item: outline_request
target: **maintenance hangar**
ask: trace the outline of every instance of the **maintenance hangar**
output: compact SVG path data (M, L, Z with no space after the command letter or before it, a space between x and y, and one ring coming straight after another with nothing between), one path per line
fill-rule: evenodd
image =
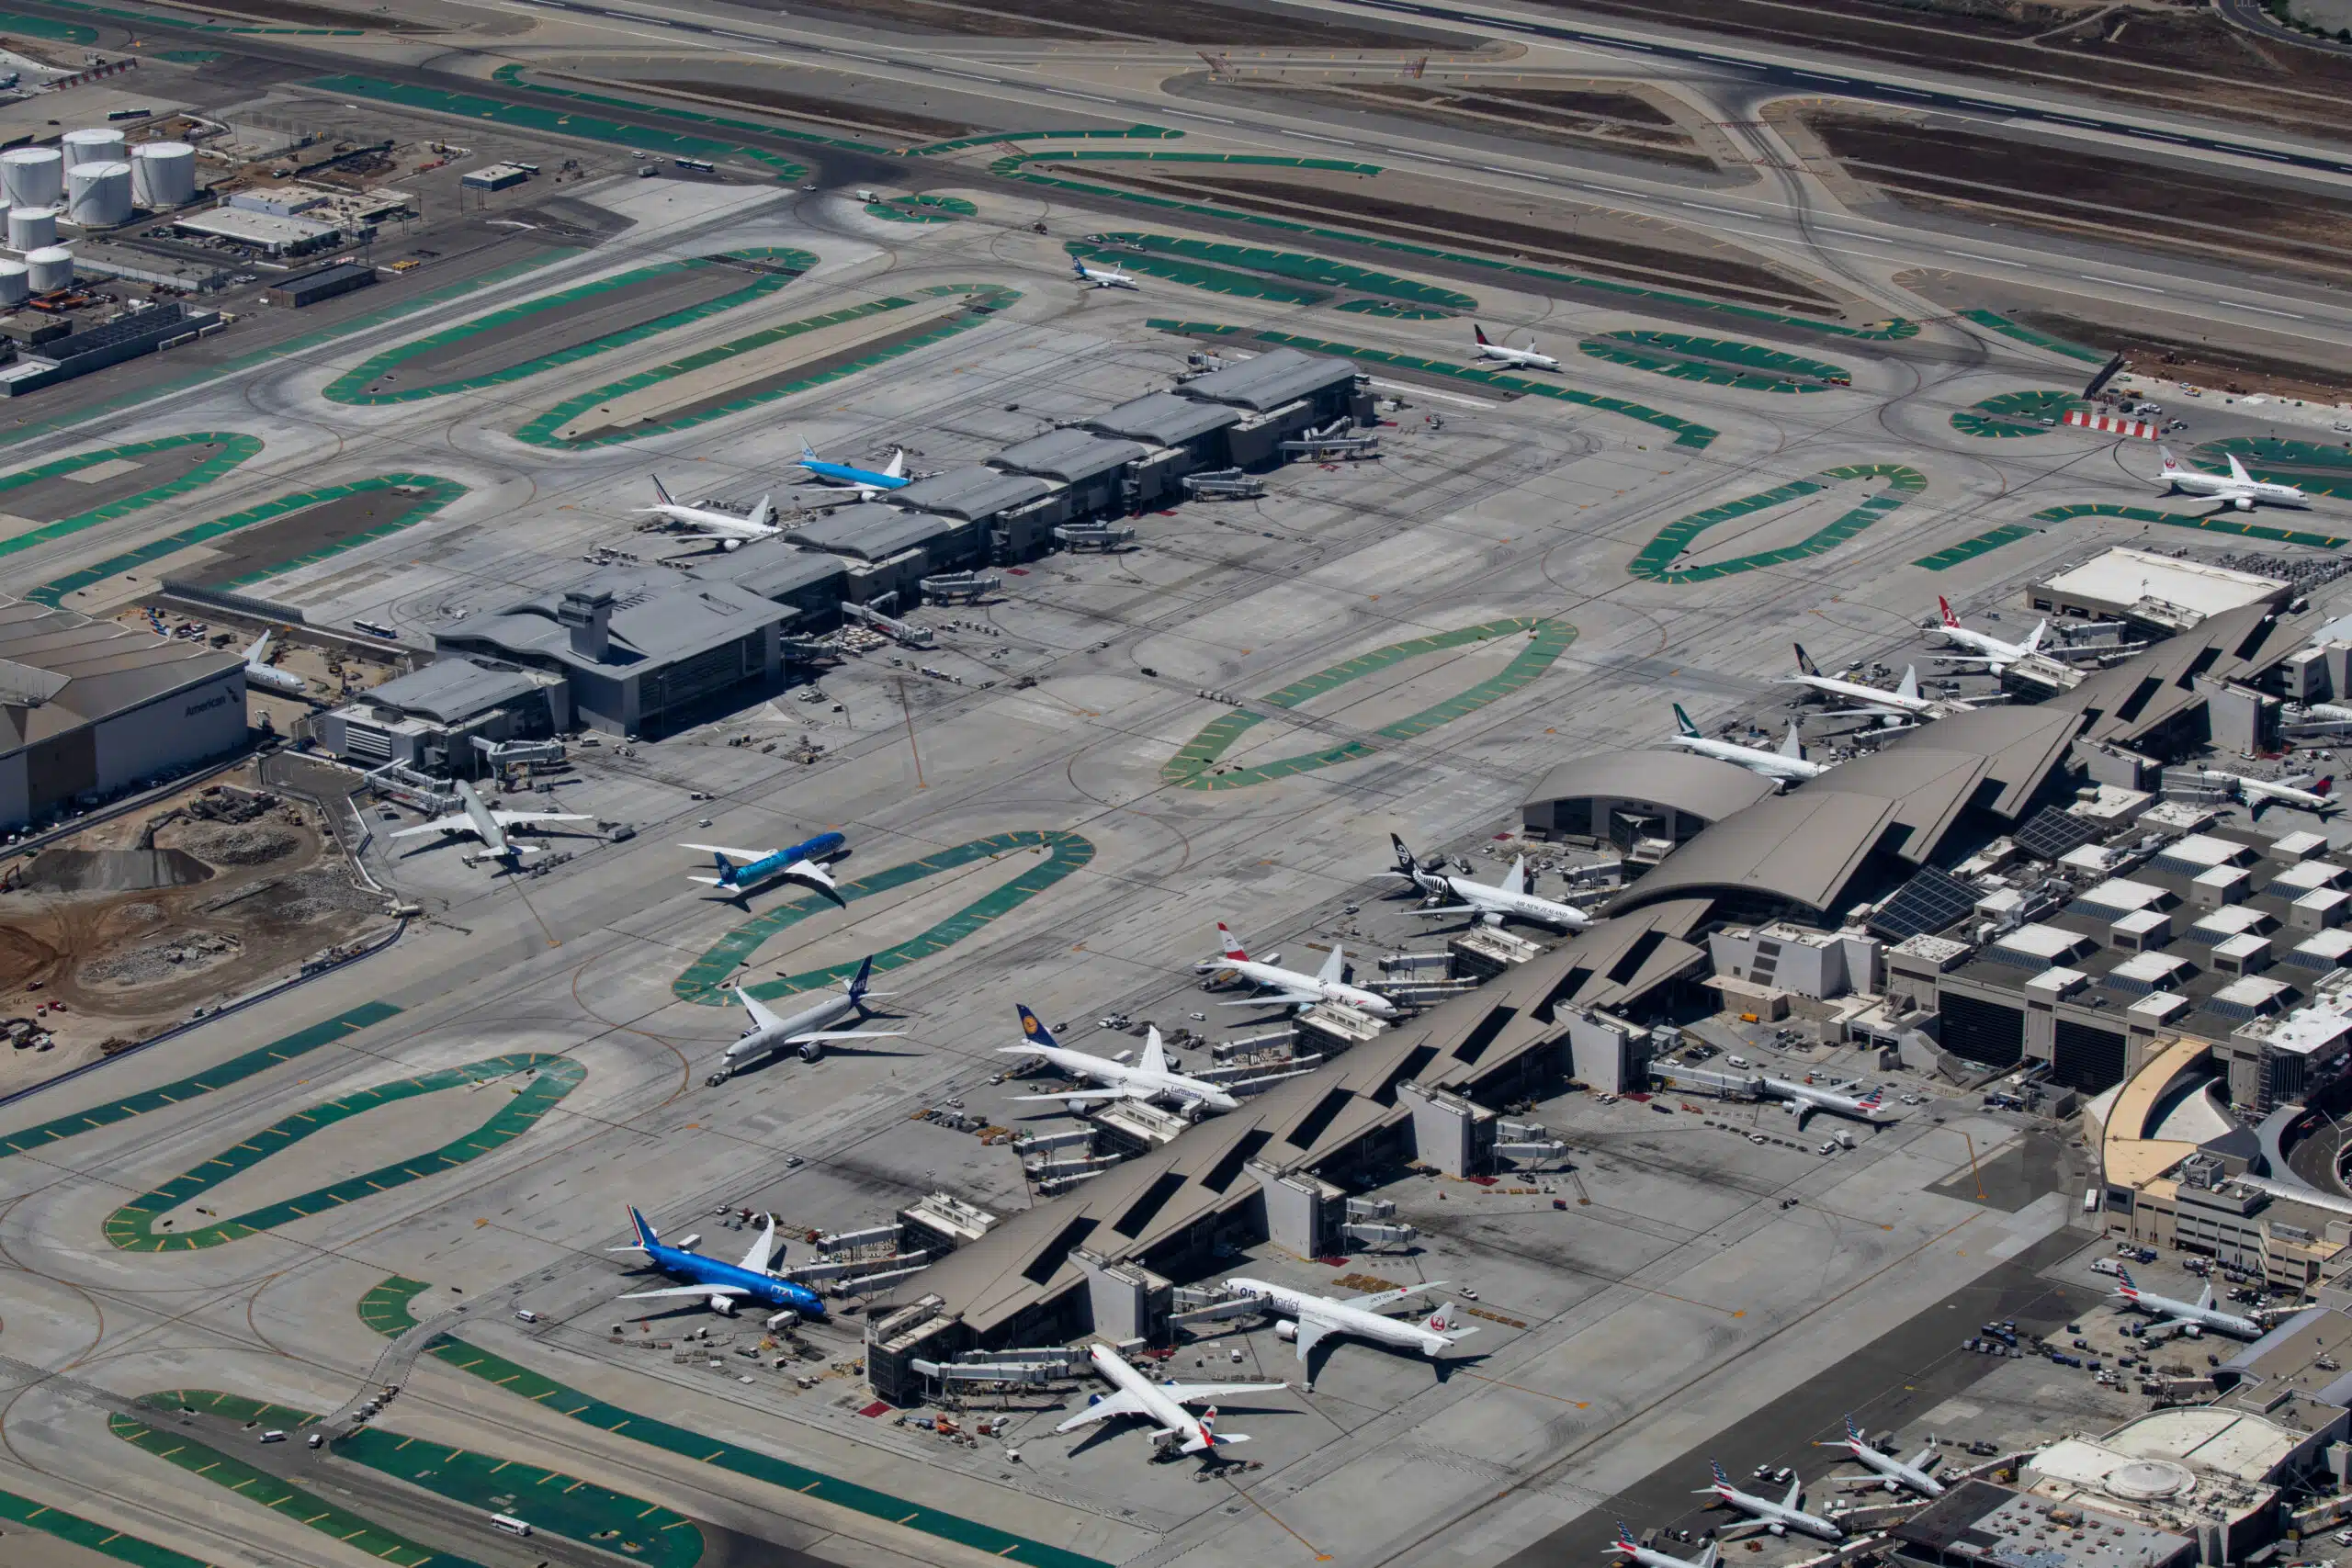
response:
M1641 1023L1713 1010L1719 1001L1702 987L1713 931L1781 918L1815 927L1863 913L1884 942L1878 917L1900 914L1920 879L2025 837L2047 808L2074 801L2081 775L2069 758L2077 739L2129 746L2185 728L2206 696L2187 676L2199 665L2251 681L2283 660L2312 625L2250 607L2120 664L2043 706L1979 710L1897 736L1874 756L1728 810L1729 793L1703 803L1723 813L1615 900L1606 917L1478 988L1451 998L1307 1072L1010 1219L904 1284L892 1308L869 1314L867 1375L878 1395L902 1399L921 1387L910 1365L964 1350L1063 1342L1090 1328L1152 1337L1177 1280L1214 1269L1219 1246L1268 1238L1303 1257L1326 1251L1347 1194L1331 1178L1408 1153L1447 1174L1477 1174L1494 1156L1499 1120L1490 1106L1570 1070L1589 1082L1614 1080ZM1591 784L1567 778L1557 799L1618 786L1596 771ZM1920 1013L1903 1027L1932 1037L1938 1020ZM1963 898L1940 924L1965 924L1973 902ZM1625 779L1642 779L1663 756L1639 758ZM1970 942L1938 938L1951 953L1967 957Z
M488 743L542 739L569 730L571 725L568 683L560 676L480 656L447 657L373 688L358 701L319 716L312 724L318 743L338 758L372 770L390 762L438 776L472 776L479 772L480 750L470 743L476 737Z
M498 613L462 618L435 632L437 651L479 654L561 678L574 720L612 733L653 736L697 720L723 700L744 701L780 679L780 631L797 613L733 581L697 581L629 569L605 569L571 585L525 599Z
M237 750L246 741L245 665L236 654L26 601L0 597L0 826L14 827L41 819L72 804L96 802Z
M1632 859L1654 863L1711 824L1773 795L1773 784L1746 768L1686 752L1659 750L1616 753L1581 759L1551 769L1522 805L1523 829L1531 837L1615 844Z

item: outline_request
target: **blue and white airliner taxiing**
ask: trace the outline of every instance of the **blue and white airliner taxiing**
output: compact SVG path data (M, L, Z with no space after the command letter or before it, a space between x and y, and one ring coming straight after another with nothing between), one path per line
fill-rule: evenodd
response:
M710 853L714 857L716 875L695 875L691 879L744 897L777 879L802 882L839 900L839 892L826 864L846 847L843 834L828 830L800 843L780 850L745 850L704 843L684 843L681 848Z

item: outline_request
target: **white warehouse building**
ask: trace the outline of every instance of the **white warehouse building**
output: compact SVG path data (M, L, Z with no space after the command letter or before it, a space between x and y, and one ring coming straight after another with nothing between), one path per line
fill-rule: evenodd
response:
M0 596L0 829L40 819L66 805L110 796L147 780L182 771L240 749L246 738L245 666L236 654L40 604Z

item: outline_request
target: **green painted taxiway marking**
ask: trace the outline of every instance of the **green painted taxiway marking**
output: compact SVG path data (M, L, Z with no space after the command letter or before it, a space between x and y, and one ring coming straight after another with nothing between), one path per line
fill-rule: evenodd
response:
M171 481L40 526L0 542L1 556L75 534L96 524L111 521L189 492L213 481L261 452L264 445L257 438L239 433L206 432L170 436L77 454L0 476L0 510L6 510L6 492L41 480L117 460L130 461L191 446L216 446L219 449Z
M1675 585L1700 583L1822 555L1863 532L1926 490L1926 476L1904 465L1888 463L1842 466L1687 515L1667 525L1628 563L1630 574L1648 581ZM1884 478L1889 485L1793 545L1743 555L1710 565L1684 568L1674 565L1706 532L1724 523L1787 503L1840 482Z

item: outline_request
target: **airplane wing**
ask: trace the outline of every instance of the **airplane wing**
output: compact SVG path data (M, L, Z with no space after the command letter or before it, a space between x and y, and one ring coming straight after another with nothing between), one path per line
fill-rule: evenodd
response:
M752 863L769 858L779 852L775 850L747 850L704 843L683 843L679 847L704 852L716 852L740 863Z
M757 1028L767 1029L782 1024L782 1017L742 987L737 987L736 995Z
M1124 1089L1074 1089L1057 1094L1028 1095L1013 1097L1016 1100L1047 1102L1111 1100L1132 1098L1131 1092Z
M774 1217L771 1213L765 1220L762 1235L750 1248L740 1262L739 1267L765 1273L770 1271L774 1252L775 1227Z
M694 1284L670 1287L626 1294L618 1299L636 1300L697 1297L701 1298L720 1297L739 1299L747 1297L752 1293L747 1287L713 1284Z
M1444 1281L1430 1281L1345 1299L1341 1304L1365 1310L1377 1310L1415 1294L1439 1290L1443 1287Z
M836 883L825 869L816 863L805 859L794 863L783 874L819 885L828 892L837 892Z
M461 813L444 817L387 835L392 839L401 839L435 832L472 831L473 825L470 818Z
M1770 1528L1770 1522L1759 1518L1752 1518L1716 1531L1717 1540L1733 1540L1765 1532Z
M1295 1350L1298 1359L1303 1363L1306 1362L1313 1348L1320 1339L1336 1331L1336 1326L1327 1321L1302 1314L1296 1320Z
M1343 948L1336 942L1317 972L1317 979L1326 983L1344 981L1345 972L1345 961Z
M1123 1391L1099 1399L1056 1427L1053 1430L1058 1434L1086 1425L1114 1417L1132 1415L1138 1416L1150 1414L1134 1393Z
M2216 1296L2213 1288L2209 1281L2203 1288L2196 1305L2200 1310L2211 1310Z
M1316 1070L1311 1067L1290 1072L1270 1074L1246 1079L1231 1081L1218 1086L1229 1093L1239 1093L1287 1079L1306 1075Z
M492 810L492 817L502 827L510 827L531 823L594 820L591 815L540 812L522 812L501 810Z
M1225 1001L1217 1004L1226 1007L1262 1007L1291 1004L1312 1005L1323 999L1317 995L1292 990L1286 990L1271 995L1263 995L1245 1000Z
M1411 913L1423 918L1478 912L1478 906L1460 904L1437 908L1418 908Z
M1159 1392L1178 1404L1189 1405L1246 1393L1279 1392L1289 1387L1285 1382L1236 1383L1213 1382L1185 1383L1172 1382L1159 1386ZM1301 1323L1302 1336L1307 1325Z
M1809 1102L1800 1103L1795 1112L1795 1122L1797 1129L1801 1132L1809 1119L1818 1107Z
M1790 1488L1782 1506L1785 1509L1795 1510L1800 1506L1803 1495L1803 1482L1800 1476L1792 1479Z
M819 1031L792 1034L785 1043L790 1044L820 1042L903 1037L907 1032L896 1031Z

